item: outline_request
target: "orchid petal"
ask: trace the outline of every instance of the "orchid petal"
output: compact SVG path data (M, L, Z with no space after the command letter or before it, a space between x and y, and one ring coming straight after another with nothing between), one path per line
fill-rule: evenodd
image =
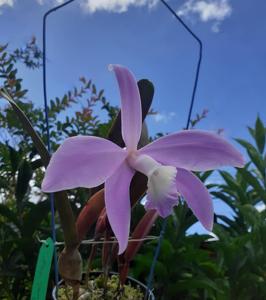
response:
M123 162L113 175L106 180L105 187L105 202L108 219L112 229L118 241L119 245L119 254L123 253L127 247L129 235L130 225L131 206L130 201L130 193L129 189L131 180L134 174L134 170L130 168L126 162Z
M234 148L231 144L217 134L212 133L200 130L188 130L173 134L160 138L152 143L139 150L139 154L145 154L150 156L157 161L165 165L171 165L193 171L204 171L214 169L218 167L228 165L237 167L241 167L245 164L243 158L239 151Z
M124 67L117 65L110 65L111 69L114 70L118 83L120 91L121 101L121 114L122 132L122 136L126 146L130 150L136 150L140 138L142 125L142 117L141 102L140 95L136 80L133 74L129 70Z
M84 187L89 188L97 186L101 184L110 176L111 176L127 156L127 152L113 143L102 138L87 136L77 136L66 139L64 142L53 155L46 171L44 180L42 184L42 190L45 192L53 192L70 189L78 187Z
M209 193L207 189L201 181L195 175L188 171L183 169L178 169L176 177L176 185L177 189L184 198L188 205L191 209L194 214L197 218L207 230L211 231L213 226L213 206L211 198Z
M147 194L146 202L145 202L144 206L146 210L147 211L152 210L156 210L158 214L160 217L165 218L172 214L174 205L175 206L177 206L179 201L177 196L174 196L170 195L163 198L158 201L155 201L150 194Z

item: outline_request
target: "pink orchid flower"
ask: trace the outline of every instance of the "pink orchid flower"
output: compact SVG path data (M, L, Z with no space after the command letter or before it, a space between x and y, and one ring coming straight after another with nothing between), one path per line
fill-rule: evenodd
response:
M146 209L156 209L160 216L165 217L171 214L173 207L178 204L180 193L197 218L207 230L211 230L213 225L213 205L208 191L202 183L191 171L204 171L227 165L238 167L243 166L244 161L241 155L232 145L216 134L200 130L187 130L165 136L140 149L137 149L142 127L142 116L140 95L134 75L127 68L117 65L111 65L112 69L115 73L120 90L121 100L122 135L126 148L121 148L112 142L102 138L91 136L79 136L67 138L53 155L46 171L42 186L43 192L53 192L81 187L90 188L97 186L105 182L105 201L108 218L112 229L119 243L119 254L123 253L127 246L129 234L131 210L129 190L131 180L136 170L148 176L147 200L145 204Z

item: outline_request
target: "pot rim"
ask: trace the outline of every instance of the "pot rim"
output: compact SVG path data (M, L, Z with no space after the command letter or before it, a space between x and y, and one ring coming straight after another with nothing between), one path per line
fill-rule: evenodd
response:
M145 290L145 300L155 300L155 297L152 291L153 290L148 289L148 288L145 284L130 276L127 276L127 279L135 283L139 286ZM56 287L54 287L52 293L53 300L57 300L56 291ZM100 271L93 271L89 273L92 274L101 274L104 272ZM110 270L109 274L114 275L119 275L119 273L111 271ZM58 286L60 286L64 281L63 279L58 282ZM84 272L83 274L85 274Z

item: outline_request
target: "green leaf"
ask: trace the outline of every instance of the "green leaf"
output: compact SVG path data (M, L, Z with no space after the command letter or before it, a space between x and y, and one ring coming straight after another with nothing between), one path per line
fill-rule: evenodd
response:
M16 97L21 98L23 98L26 94L28 91L29 90L25 90L21 91L16 92L15 96L16 94Z
M247 198L245 193L240 186L236 181L233 176L229 173L225 171L219 171L219 172L227 184L228 186L232 191L233 192L238 194L240 199L243 201L246 201L246 197Z
M265 128L262 122L259 117L258 117L256 121L255 130L255 137L256 143L261 154L262 153L263 153L265 145Z
M237 139L239 138L235 139L236 141L244 147L246 148L246 150L254 149L256 151L255 147L250 143L242 139Z
M32 165L25 160L23 160L19 167L18 174L16 189L15 194L17 200L18 206L19 207L20 207L24 197L28 190L29 186L29 181L31 180L33 172L31 166Z
M260 196L263 200L266 200L266 192L263 187L262 187L260 183L255 176L253 176L251 172L244 168L243 169L239 169L238 171L243 177L254 189Z
M214 196L214 197L223 201L231 208L235 211L236 209L234 202L230 197L221 192L218 192L214 191L210 193Z
M20 224L19 226L19 220L17 219L17 215L10 209L4 204L1 204L0 202L0 215L6 218L5 222L11 222L17 226L19 228Z
M35 146L38 151L39 155L40 155L43 162L44 166L48 165L50 159L50 155L43 142L35 130L27 117L12 98L5 90L1 89L0 92L0 97L2 97L9 102L17 116L21 123L24 130L30 135Z
M198 278L194 277L193 279L185 280L181 280L175 284L177 284L177 289L180 290L200 289L214 290L220 293L223 293L223 291L219 289L219 288L215 282L210 279L206 278Z
M10 73L14 66L13 64L10 64L6 70L7 75L9 73Z
M235 229L235 225L236 225L234 220L231 219L223 215L221 215L217 214L217 218L218 218L220 219L230 227L233 229Z
M248 154L251 159L252 163L257 167L261 174L264 179L265 177L266 171L265 173L266 160L265 162L262 156L256 149L253 145L246 141L241 139L236 139L236 141L244 147L246 148Z
M8 46L8 44L4 44L6 45L0 45L0 53L4 51L4 49L5 51ZM1 59L2 59L2 58L1 57Z
M93 94L97 94L97 90L95 84L92 84L92 92Z
M265 169L266 163L258 152L251 149L252 150L248 150L248 154L254 164L258 169L261 174L262 178L266 179L265 178L266 171Z
M255 140L255 130L252 128L248 126L249 127L247 127L249 132L253 139L254 138Z
M9 183L6 177L4 176L0 176L0 189L8 189L9 187Z
M24 236L29 237L37 230L38 230L41 223L47 216L50 211L50 204L48 200L46 200L35 204L31 203L27 203L27 207L29 207L30 208L28 212L25 216L24 218L24 222L22 230Z
M213 170L208 170L210 171L206 171L199 174L199 177L202 182L205 182L208 177L213 173Z
M8 145L9 155L10 159L10 163L12 172L12 175L14 175L18 169L20 159L20 155L19 154L15 149Z
M98 95L98 99L101 99L102 98L104 94L104 90L103 89L101 90L100 91Z
M240 211L244 217L246 222L248 222L249 225L253 226L257 224L259 224L260 220L260 214L257 210L257 209L252 206L253 205L247 204L240 207L239 208Z

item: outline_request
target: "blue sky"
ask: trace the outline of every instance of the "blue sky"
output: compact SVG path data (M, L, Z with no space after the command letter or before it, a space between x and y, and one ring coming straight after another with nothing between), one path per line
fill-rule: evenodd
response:
M50 97L60 95L77 82L80 75L84 75L94 80L98 86L105 89L107 97L114 103L118 103L119 96L114 77L107 69L108 63L119 63L127 66L140 78L146 77L154 82L156 89L153 108L161 114L155 118L151 118L149 122L151 132L165 131L171 132L184 126L192 87L197 56L197 44L158 1L140 0L78 0L50 17L48 23L48 93ZM265 80L266 60L266 45L265 38L266 20L264 16L266 4L263 0L252 1L206 0L183 0L175 1L168 1L199 36L202 40L204 47L202 67L194 113L201 111L205 108L209 109L209 117L200 124L202 128L213 130L224 128L226 137L246 136L245 125L253 124L258 112L265 121L266 111L266 84ZM42 16L47 9L62 1L56 0L0 0L0 14L1 43L9 42L11 47L21 46L34 34L41 44ZM23 71L22 75L33 99L38 103L42 103L41 73Z
M138 79L147 78L154 82L156 90L153 107L160 114L155 117L150 117L148 122L151 133L177 131L185 125L194 76L198 50L197 45L191 37L172 17L158 0L76 0L75 2L50 17L48 23L47 51L48 65L48 92L49 98L62 95L66 90L74 86L81 75L92 78L99 88L104 88L107 97L113 104L118 104L119 95L114 75L107 70L108 63L118 63L128 66L135 74ZM265 37L266 25L266 2L262 0L177 0L169 0L169 4L177 11L203 41L203 60L194 112L200 112L205 108L209 110L208 118L200 123L201 128L212 130L223 128L225 136L230 139L234 137L247 137L246 125L253 125L258 112L265 123L266 115L266 41ZM9 43L12 48L24 45L34 34L41 44L42 18L45 11L63 1L57 0L0 0L0 13L1 43ZM21 73L33 101L42 105L42 81L41 72L32 72L22 68Z

